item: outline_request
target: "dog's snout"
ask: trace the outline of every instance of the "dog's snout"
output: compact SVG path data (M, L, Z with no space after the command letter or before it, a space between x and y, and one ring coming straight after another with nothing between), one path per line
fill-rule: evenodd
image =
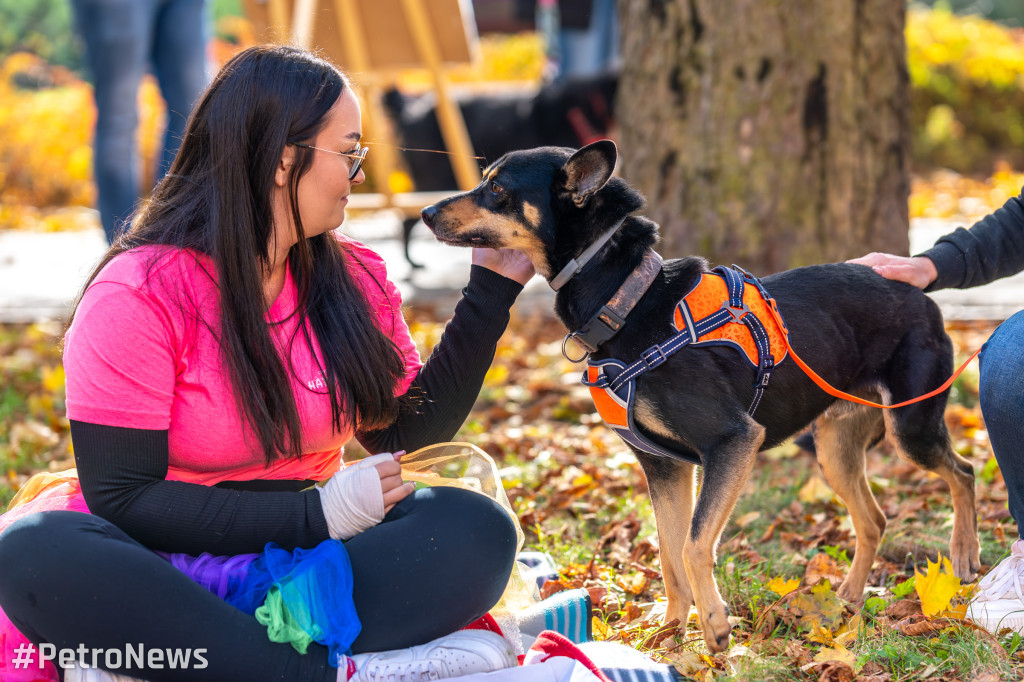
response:
M430 205L422 209L421 213L421 217L424 223L429 227L433 227L431 223L435 217L437 213L437 209L434 205Z

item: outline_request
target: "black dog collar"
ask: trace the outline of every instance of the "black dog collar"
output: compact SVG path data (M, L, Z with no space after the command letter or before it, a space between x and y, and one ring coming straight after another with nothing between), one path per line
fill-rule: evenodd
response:
M557 291L561 288L577 274L579 273L586 264L605 244L610 239L623 223L625 219L625 217L616 223L585 250L575 258L570 261L550 282L552 290Z
M623 327L626 318L649 288L662 268L662 257L656 252L648 248L640 265L635 268L609 301L580 329L569 333L563 341L563 356L573 362L580 362L611 338ZM566 344L571 339L587 352L579 359L570 358L566 352Z

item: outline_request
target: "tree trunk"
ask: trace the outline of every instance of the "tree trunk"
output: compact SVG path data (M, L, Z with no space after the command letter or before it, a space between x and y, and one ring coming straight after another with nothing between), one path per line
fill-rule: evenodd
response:
M662 254L671 258L694 253L723 264L738 263L760 275L806 264L842 260L875 250L906 254L908 250L909 140L908 93L902 0L620 0L623 43L623 67L617 110L623 176L648 196L647 215L662 225Z

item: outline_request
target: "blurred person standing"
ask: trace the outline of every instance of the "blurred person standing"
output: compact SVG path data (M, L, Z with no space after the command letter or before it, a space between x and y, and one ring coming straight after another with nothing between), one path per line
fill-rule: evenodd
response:
M555 83L576 76L592 76L618 67L620 58L620 33L616 0L540 0L540 16L545 13L556 18L553 22L557 27L557 41L549 41L548 54L557 65L554 77Z
M77 28L85 44L86 59L92 75L97 113L93 160L100 218L108 243L113 243L124 230L140 194L141 184L136 139L139 116L137 98L142 75L150 68L155 75L167 109L167 124L155 183L165 174L178 149L190 110L207 83L205 52L208 34L206 0L71 0Z

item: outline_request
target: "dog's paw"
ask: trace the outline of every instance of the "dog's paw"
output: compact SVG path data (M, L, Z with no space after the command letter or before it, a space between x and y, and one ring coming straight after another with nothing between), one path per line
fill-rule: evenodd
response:
M729 609L723 602L719 608L708 614L701 622L705 640L709 650L713 653L720 653L728 649L731 632L731 626L728 619Z
M967 552L953 555L951 561L954 575L963 583L968 583L972 582L977 578L977 574L980 569L980 559L972 556Z
M964 583L973 582L981 568L980 559L980 546L976 536L971 535L961 542L955 537L951 539L950 548L951 562L954 574Z
M853 603L859 603L863 601L864 595L864 585L860 584L859 586L855 585L847 578L837 591L837 594L842 600Z

